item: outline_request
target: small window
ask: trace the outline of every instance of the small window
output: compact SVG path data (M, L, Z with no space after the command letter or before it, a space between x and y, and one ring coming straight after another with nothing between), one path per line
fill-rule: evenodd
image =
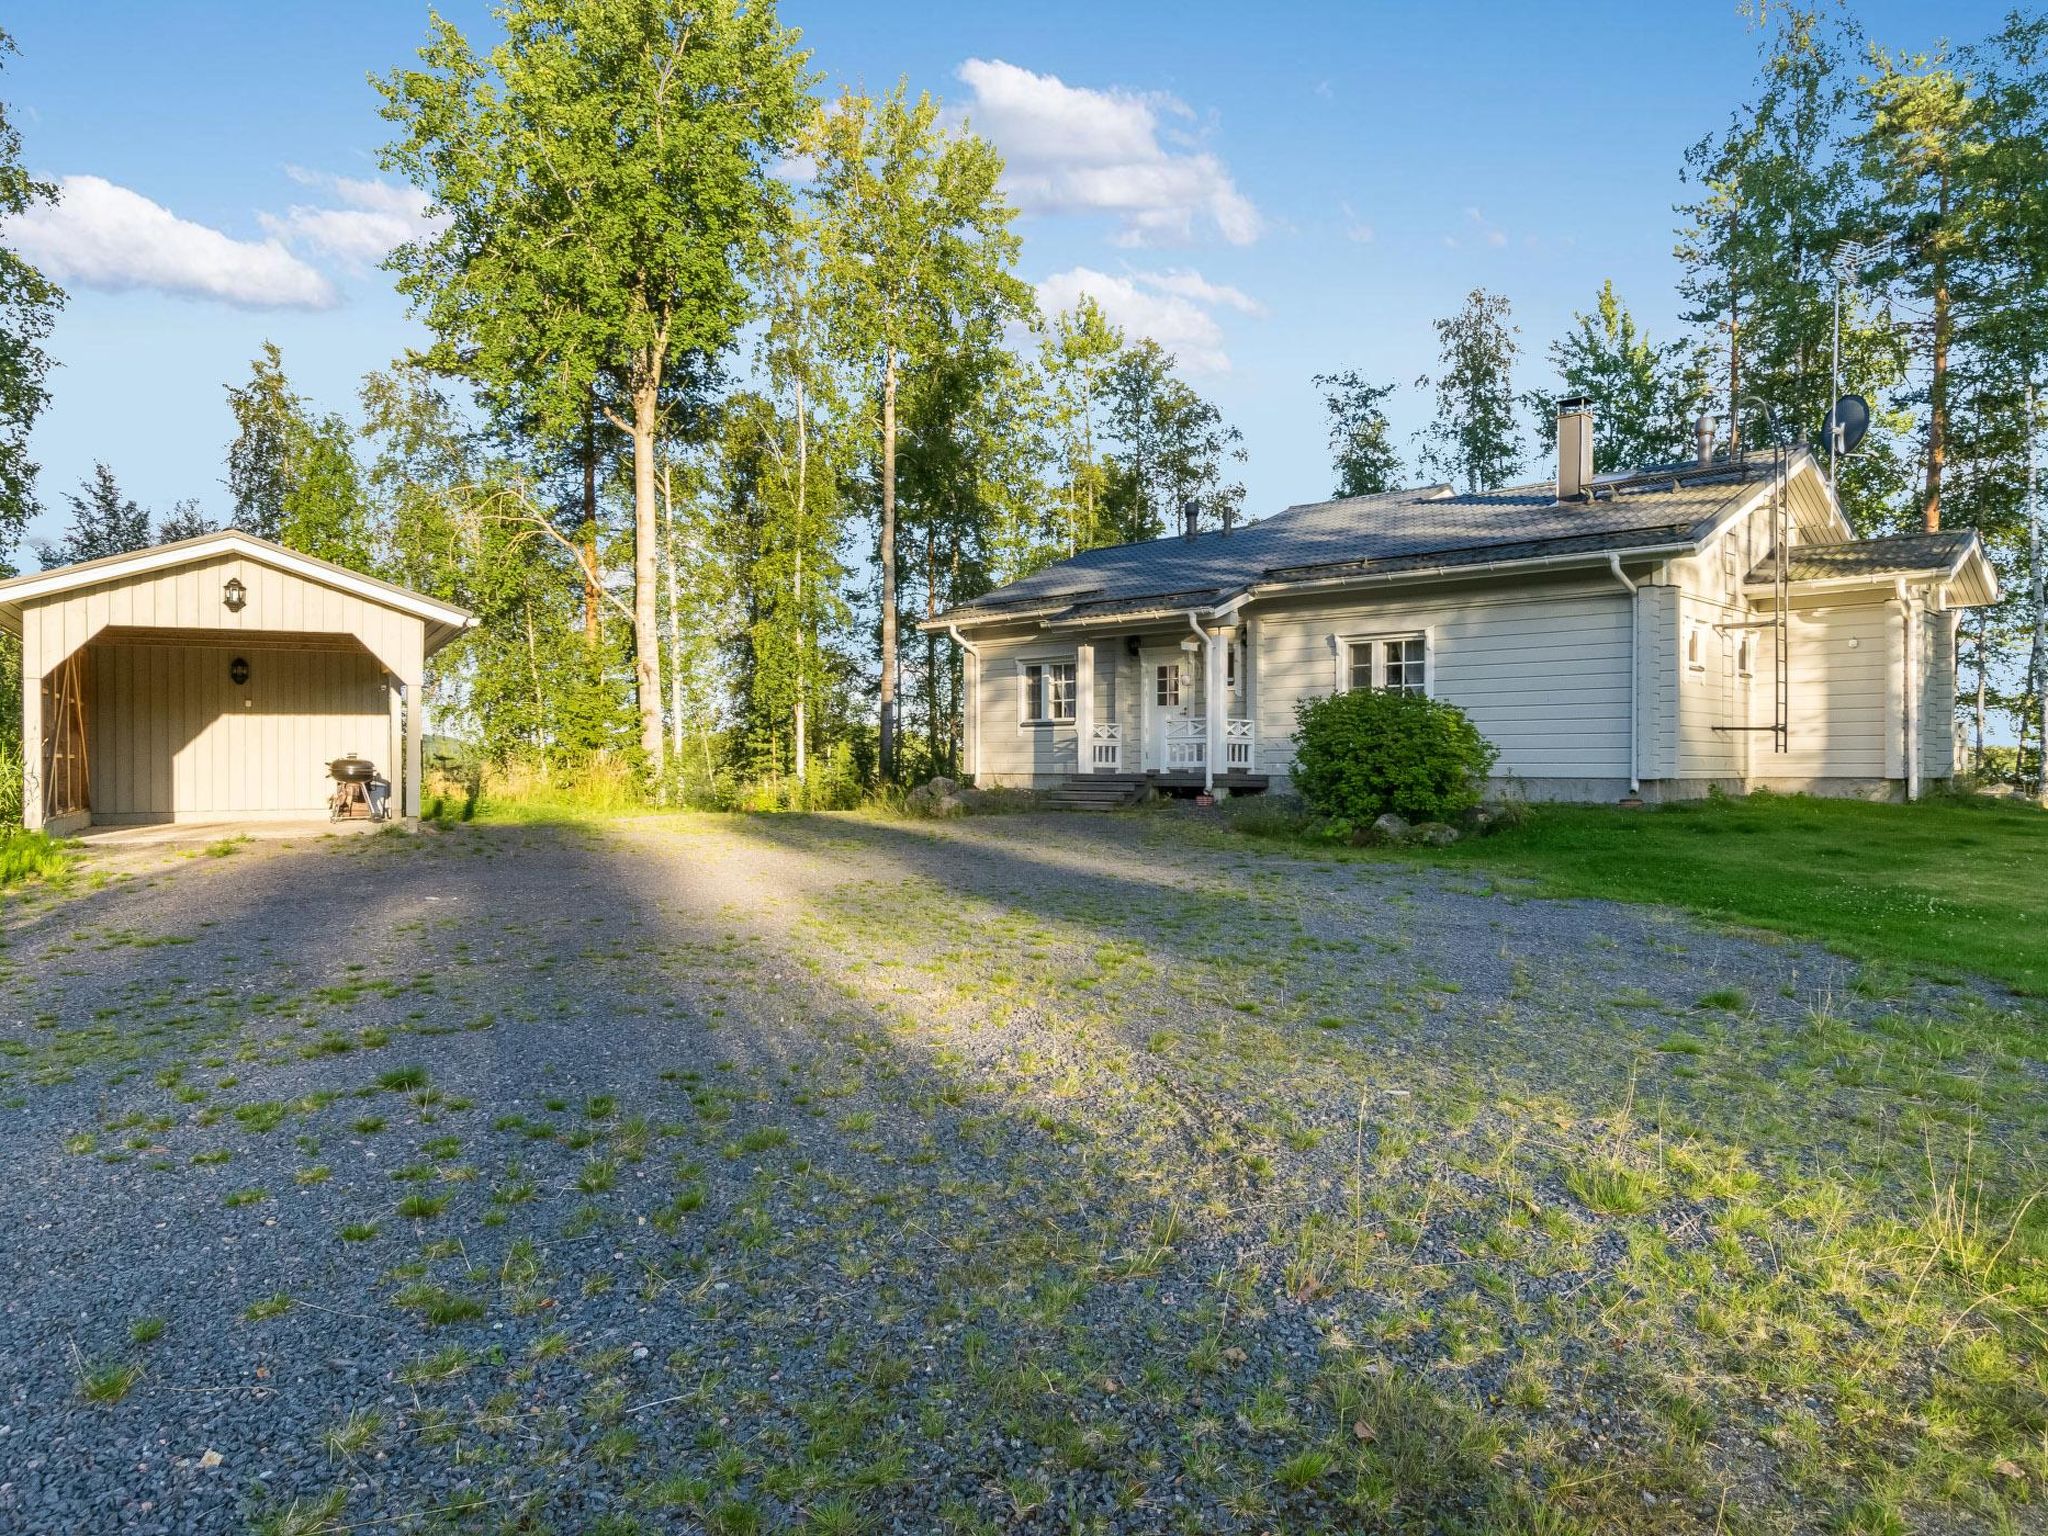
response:
M1740 640L1737 650L1737 672L1744 677L1752 675L1751 647L1753 642L1747 635Z
M1688 633L1686 658L1689 671L1704 671L1705 667L1703 647L1699 628L1695 626Z
M1226 646L1226 688L1230 694L1235 695L1238 689L1238 668L1236 643L1232 642Z
M1155 704L1161 707L1175 707L1181 703L1181 670L1176 662L1157 665L1155 676Z
M1024 663L1020 670L1022 722L1028 724L1071 722L1076 718L1076 669L1073 663L1034 663Z
M1376 687L1396 692L1420 695L1427 692L1427 644L1424 636L1416 635L1351 642L1348 648L1348 687L1353 690Z

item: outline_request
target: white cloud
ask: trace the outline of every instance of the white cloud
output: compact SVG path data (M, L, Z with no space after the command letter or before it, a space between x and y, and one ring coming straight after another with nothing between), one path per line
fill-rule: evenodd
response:
M1093 297L1108 319L1129 334L1149 337L1171 352L1190 372L1216 374L1230 370L1223 331L1213 311L1220 307L1259 317L1266 313L1264 306L1234 287L1209 282L1196 272L1182 269L1108 274L1083 266L1050 276L1036 286L1040 307L1047 315L1070 309L1083 294Z
M1464 209L1466 225L1474 231L1473 237L1494 248L1504 247L1510 242L1507 233L1491 223L1477 206ZM1445 246L1456 249L1462 246L1463 241L1455 236L1447 235L1443 237Z
M398 245L433 231L437 224L427 216L428 198L416 188L375 180L330 175L288 165L287 172L297 183L327 192L338 207L294 205L282 216L262 214L259 222L273 237L297 248L322 253L357 268L373 268Z
M234 239L218 230L179 217L147 197L94 175L63 176L56 203L36 206L6 224L8 243L59 283L111 291L149 289L257 308L328 308L339 301L331 281L273 238L258 242Z
M1202 150L1173 151L1161 142L1160 113L1191 119L1192 111L1170 96L1078 87L1001 61L973 58L960 65L958 76L971 92L970 119L1004 154L1008 167L1005 184L1022 210L1045 213L1103 212L1122 219L1117 243L1134 246L1189 242L1199 229L1212 228L1231 244L1251 244L1261 232L1262 218L1216 157Z

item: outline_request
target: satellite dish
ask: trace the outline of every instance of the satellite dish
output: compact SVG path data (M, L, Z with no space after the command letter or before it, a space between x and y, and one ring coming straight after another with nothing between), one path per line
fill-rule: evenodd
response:
M1829 412L1825 426L1825 437L1835 455L1846 455L1854 451L1868 431L1871 415L1868 402L1861 396L1850 394L1840 398Z

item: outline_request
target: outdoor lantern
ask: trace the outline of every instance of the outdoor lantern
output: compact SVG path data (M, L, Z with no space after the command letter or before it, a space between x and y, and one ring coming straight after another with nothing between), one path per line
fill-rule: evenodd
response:
M238 687L245 685L248 681L250 676L250 667L246 659L238 656L231 661L229 672L231 682Z
M246 588L239 578L230 578L224 587L224 604L230 612L240 612L246 604Z

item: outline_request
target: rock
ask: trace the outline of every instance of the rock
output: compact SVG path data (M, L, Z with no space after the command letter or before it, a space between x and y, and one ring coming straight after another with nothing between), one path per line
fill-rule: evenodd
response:
M942 799L956 792L960 787L957 782L942 776L936 776L923 787L937 799Z
M1424 846L1443 847L1451 845L1460 840L1461 835L1458 829L1450 824L1439 822L1427 822L1415 826L1410 834L1411 840Z
M1401 843L1409 837L1411 830L1410 823L1404 818L1391 812L1380 815L1371 825L1371 832L1377 840L1388 843Z
M1499 820L1499 815L1493 808L1485 805L1479 805L1468 809L1459 819L1464 830L1473 835L1482 836L1494 829Z
M932 806L933 814L940 816L954 816L966 814L970 807L967 797L962 793L955 791L938 796Z

